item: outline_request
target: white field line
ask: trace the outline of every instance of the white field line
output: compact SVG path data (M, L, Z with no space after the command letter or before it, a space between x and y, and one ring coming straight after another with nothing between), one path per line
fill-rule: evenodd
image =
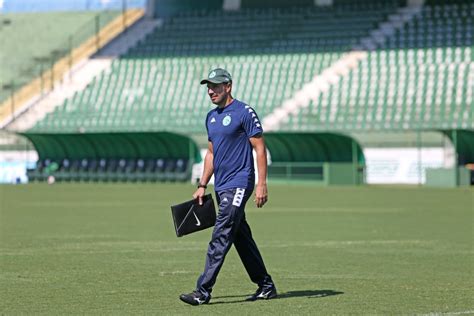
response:
M455 312L433 312L425 314L416 314L419 316L452 316L459 315L474 314L474 309L471 310Z
M164 276L174 275L189 274L195 274L195 272L193 271L182 270L179 270L175 271L161 271L160 270L159 275L163 277Z

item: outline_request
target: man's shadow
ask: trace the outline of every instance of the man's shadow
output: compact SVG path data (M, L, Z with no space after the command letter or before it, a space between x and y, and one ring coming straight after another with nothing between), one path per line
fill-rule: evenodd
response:
M345 294L341 291L327 290L296 290L294 291L289 291L279 294L276 299L283 299L299 297L314 298L321 298L329 296ZM231 295L227 296L217 296L212 299L235 298L239 298L231 301L224 301L212 302L209 304L222 304L239 303L246 302L246 297L251 295Z

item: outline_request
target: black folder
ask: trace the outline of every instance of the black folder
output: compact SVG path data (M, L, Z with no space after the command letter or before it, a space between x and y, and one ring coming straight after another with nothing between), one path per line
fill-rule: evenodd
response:
M190 200L183 203L171 206L172 215L177 236L179 237L211 227L215 225L216 217L216 213L213 199L211 194L203 196L203 204L200 206L197 199Z

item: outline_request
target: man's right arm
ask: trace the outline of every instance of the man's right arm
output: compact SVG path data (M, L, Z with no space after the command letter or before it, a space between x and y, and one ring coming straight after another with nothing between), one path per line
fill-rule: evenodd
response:
M208 144L208 148L204 161L204 168L202 176L200 180L200 185L205 186L209 183L210 179L212 176L214 171L213 166L213 147L211 142L209 140ZM203 187L199 187L195 192L193 195L194 199L198 199L201 206L203 202L201 198L205 195L205 191L207 189Z

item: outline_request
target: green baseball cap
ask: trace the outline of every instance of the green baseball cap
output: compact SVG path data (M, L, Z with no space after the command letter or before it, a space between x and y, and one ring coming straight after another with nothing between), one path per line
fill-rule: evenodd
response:
M227 83L232 82L232 78L229 72L221 68L217 68L213 70L208 74L208 78L201 80L200 84L215 83L213 84Z

